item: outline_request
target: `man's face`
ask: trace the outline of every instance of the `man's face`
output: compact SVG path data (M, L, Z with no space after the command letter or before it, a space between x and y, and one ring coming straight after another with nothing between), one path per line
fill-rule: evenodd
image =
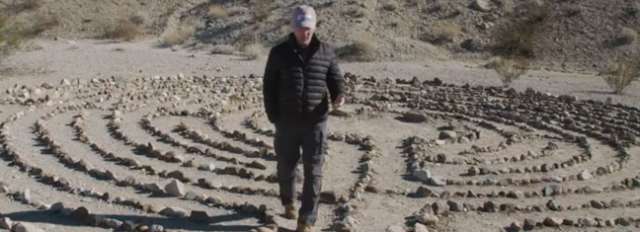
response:
M303 27L299 27L299 28L294 29L294 34L299 45L305 47L309 45L313 36L313 34L315 30L314 28Z

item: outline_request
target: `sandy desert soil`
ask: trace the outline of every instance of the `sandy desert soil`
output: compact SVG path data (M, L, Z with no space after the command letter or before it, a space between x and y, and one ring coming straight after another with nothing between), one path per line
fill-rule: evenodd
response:
M612 95L602 79L592 74L579 74L532 70L513 84L514 90L503 89L495 72L473 63L437 60L406 62L342 63L343 72L348 72L349 101L343 112L330 117L330 139L318 228L327 231L419 231L422 223L432 231L513 231L522 228L544 231L634 231L640 229L639 166L636 137L640 135L640 87L636 81L623 95ZM35 40L33 50L17 53L4 63L6 76L0 81L0 111L1 175L0 214L17 222L31 224L48 231L107 231L132 227L172 231L246 231L276 225L283 231L292 230L295 222L281 219L277 193L271 126L262 113L260 89L264 60L248 60L235 56L212 55L199 50L155 48L153 39L120 44L93 40Z

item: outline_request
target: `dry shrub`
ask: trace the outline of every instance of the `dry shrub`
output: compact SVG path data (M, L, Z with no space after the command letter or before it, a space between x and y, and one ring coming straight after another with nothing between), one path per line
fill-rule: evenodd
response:
M620 32L619 36L614 40L614 46L621 46L628 45L632 43L637 39L638 35L636 31L632 29L627 27L623 27Z
M225 18L229 16L229 14L226 10L226 9L221 6L217 4L213 4L208 7L208 11L207 15L210 17L217 18Z
M12 2L4 4L4 11L9 14L18 14L25 11L30 11L35 10L43 6L44 4L43 0L13 0Z
M264 46L258 43L251 43L253 44L246 45L242 50L242 56L246 58L248 60L255 60L259 58L264 54L265 50Z
M179 20L177 19L170 19L165 30L160 37L160 46L167 47L182 44L191 37L192 37L196 30L196 21L192 19Z
M57 18L51 15L43 14L37 14L29 17L3 16L0 16L0 57L9 55L23 43L28 40L39 35L43 32L59 24Z
M540 4L532 2L527 2L520 5L512 17L514 20L505 21L497 26L493 34L494 39L496 43L493 51L495 55L506 57L515 57L534 58L535 54L534 50L536 45L537 40L545 26L548 22L550 18L550 12L554 12L549 4Z
M10 25L8 18L0 15L0 57L6 56L12 51L19 46L19 44L25 39L16 27Z
M517 80L520 76L527 72L529 67L529 63L527 58L519 57L513 57L509 58L505 57L499 57L493 61L491 65L494 69L500 76L502 82L505 87L507 87L511 85L513 81Z
M129 19L120 19L114 24L107 23L103 25L103 29L102 33L100 37L106 39L130 41L134 39L141 34L143 31L140 25L138 25Z
M353 61L368 62L375 60L375 53L376 49L373 43L367 40L360 39L355 41L352 43L336 49L337 56L342 59L349 61Z
M421 40L434 44L442 44L452 42L458 36L462 33L462 28L458 25L450 22L444 21L438 21L432 25L430 29L423 33L420 37Z
M211 50L211 54L215 54L230 55L234 54L236 49L233 46L229 45L214 45Z
M394 11L398 8L398 4L395 2L387 2L389 3L384 3L384 6L383 4L382 9L386 10L387 11Z
M50 29L59 25L59 21L57 17L53 15L49 14L41 13L42 14L37 14L32 17L27 27L23 31L24 35L28 37L34 37Z
M608 70L600 73L600 74L611 89L615 94L622 94L625 89L635 80L640 79L640 61L632 62L634 61L618 61L609 65Z

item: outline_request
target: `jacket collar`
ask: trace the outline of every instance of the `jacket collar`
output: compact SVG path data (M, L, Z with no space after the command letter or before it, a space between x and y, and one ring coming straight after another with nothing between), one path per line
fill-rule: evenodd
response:
M289 36L288 42L293 52L296 56L299 62L304 65L307 61L304 60L304 57L303 50L298 44L294 34L292 32ZM320 41L316 35L314 34L312 37L311 42L308 48L306 49L311 49L309 57L309 59L311 59L320 47Z

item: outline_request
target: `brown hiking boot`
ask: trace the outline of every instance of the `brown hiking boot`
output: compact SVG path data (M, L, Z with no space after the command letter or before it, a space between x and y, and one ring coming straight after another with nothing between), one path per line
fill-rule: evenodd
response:
M297 227L296 232L313 232L313 226L305 223L299 222Z
M285 211L283 215L283 217L288 219L292 220L297 218L295 206L292 204L290 205L286 205L285 207Z

